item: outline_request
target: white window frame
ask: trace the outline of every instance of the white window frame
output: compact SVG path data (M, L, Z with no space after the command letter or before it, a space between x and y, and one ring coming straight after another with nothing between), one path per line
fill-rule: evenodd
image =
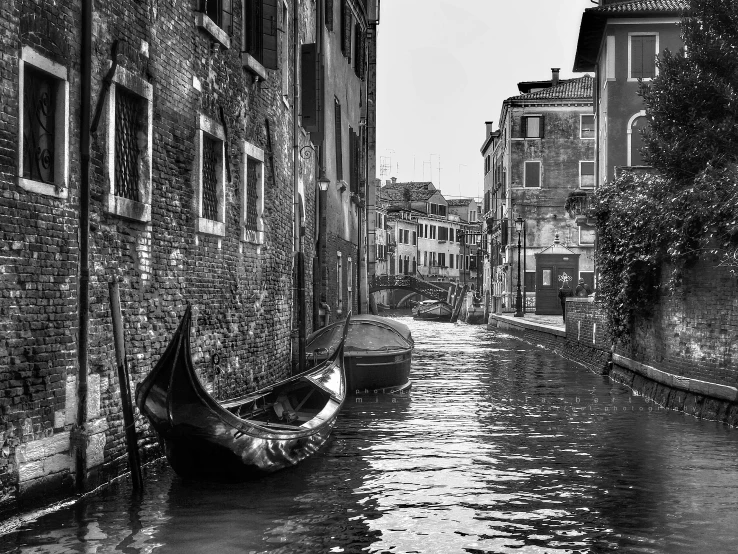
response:
M523 164L523 181L520 187L526 189L538 189L542 188L542 160L525 160ZM529 163L538 163L539 183L538 187L530 187L526 186L528 166Z
M585 226L579 226L578 229L579 238L578 236L578 242L580 246L594 246L595 242L594 236L594 232L592 242L583 242L582 239L582 230ZM587 230L591 230L594 231L594 229L587 228Z
M596 165L594 160L579 160L579 188L586 190L593 190L595 187ZM584 186L582 181L583 175L582 171L582 167L584 163L589 163L593 164L592 182L592 186Z
M106 175L109 188L103 198L104 209L109 213L125 218L142 222L151 222L151 203L153 183L152 174L153 142L153 86L144 79L120 66L116 66L107 98L107 152ZM139 177L139 197L142 201L136 201L121 197L115 195L115 115L116 97L118 86L146 102L146 131L147 143L144 149L146 166ZM108 67L112 66L112 62L108 61Z
M218 236L225 236L225 215L226 211L225 194L226 183L225 166L225 134L223 126L219 122L199 112L197 122L197 127L195 139L196 165L195 178L195 196L196 232L204 234ZM217 179L216 196L218 203L217 211L219 220L211 220L203 217L203 152L205 135L220 142L220 162L217 168Z
M18 185L27 191L63 199L67 198L68 194L69 160L69 124L70 118L68 68L44 56L29 46L23 46L19 60L18 143L18 154L17 171ZM24 121L24 94L25 68L26 64L37 70L47 73L57 80L55 115L54 166L54 183L46 183L23 177L23 157L24 147L23 143Z
M638 78L632 77L632 42L631 38L634 36L655 36L655 48L654 57L658 56L660 51L659 42L659 33L654 31L648 32L628 32L628 68L627 81L632 82L637 82ZM655 65L655 76L658 76L658 67ZM651 78L644 78L643 81L651 81Z
M580 140L596 140L596 114L580 114ZM593 135L590 137L583 137L583 117L592 117L593 129Z
M523 119L531 119L535 118L539 120L539 129L538 136L528 136L528 125L527 120L524 129L523 139L531 140L542 139L543 129L543 114L526 114L520 117Z
M242 204L241 207L241 240L245 242L249 242L257 244L263 244L264 240L264 224L263 220L264 206L264 169L265 155L264 150L251 143L244 141L242 144L242 168L241 191ZM248 199L247 180L247 172L249 164L257 164L258 171L257 192L258 196L256 206L257 210L256 233L252 230L246 229L247 219L247 203Z
M646 116L646 110L641 110L635 114L628 120L627 125L626 133L627 139L627 149L626 156L627 166L632 166L632 127L634 122L637 118Z

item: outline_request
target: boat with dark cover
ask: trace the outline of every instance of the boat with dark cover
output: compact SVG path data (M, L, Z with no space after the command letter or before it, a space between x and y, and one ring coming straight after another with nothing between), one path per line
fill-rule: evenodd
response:
M164 353L151 372L136 389L136 405L145 414L162 441L168 461L177 474L185 478L242 479L292 466L314 453L327 441L346 396L346 388L343 361L343 347L350 317L346 321L340 341L332 356L313 368L237 399L218 402L203 388L192 364L190 344L191 308L188 304L177 330Z
M344 357L348 394L371 394L400 391L410 388L410 374L414 344L410 329L404 324L390 318L368 314L361 314L351 318L344 348ZM344 322L340 321L320 329L309 336L306 341L306 351L310 362L315 363L321 362L334 353L340 339Z

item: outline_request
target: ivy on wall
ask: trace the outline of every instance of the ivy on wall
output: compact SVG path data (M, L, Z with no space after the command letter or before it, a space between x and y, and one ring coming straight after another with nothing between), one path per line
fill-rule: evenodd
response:
M626 172L598 189L590 215L596 219L598 231L597 261L600 272L598 290L607 312L612 334L619 342L627 342L634 316L650 316L660 294L672 292L680 285L683 271L699 258L711 257L720 265L737 266L738 232L738 66L738 3L728 0L691 0L681 23L682 37L687 49L674 53L665 50L657 60L658 74L652 81L641 83L639 92L645 103L651 125L644 131L644 159L653 169L652 173ZM669 275L661 275L664 267L670 267Z

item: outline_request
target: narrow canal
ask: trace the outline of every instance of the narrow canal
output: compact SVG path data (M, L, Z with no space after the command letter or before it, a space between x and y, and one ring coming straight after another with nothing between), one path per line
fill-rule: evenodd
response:
M607 380L540 348L529 346L515 337L474 325L418 322L401 317L412 329L416 342L411 393L395 398L369 396L347 403L327 450L299 466L254 482L232 485L183 483L165 465L148 472L145 492L136 498L125 483L110 488L78 504L44 516L0 538L0 552L114 552L321 553L325 552L530 553L588 552L665 553L734 553L738 536L738 433L734 429L660 409Z

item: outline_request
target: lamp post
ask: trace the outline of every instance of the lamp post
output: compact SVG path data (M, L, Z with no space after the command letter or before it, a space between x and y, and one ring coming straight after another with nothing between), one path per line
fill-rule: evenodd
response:
M515 219L515 225L518 235L518 242L517 246L518 252L517 277L516 311L514 315L516 317L523 317L522 306L521 279L521 234L523 230L523 220L520 216Z

